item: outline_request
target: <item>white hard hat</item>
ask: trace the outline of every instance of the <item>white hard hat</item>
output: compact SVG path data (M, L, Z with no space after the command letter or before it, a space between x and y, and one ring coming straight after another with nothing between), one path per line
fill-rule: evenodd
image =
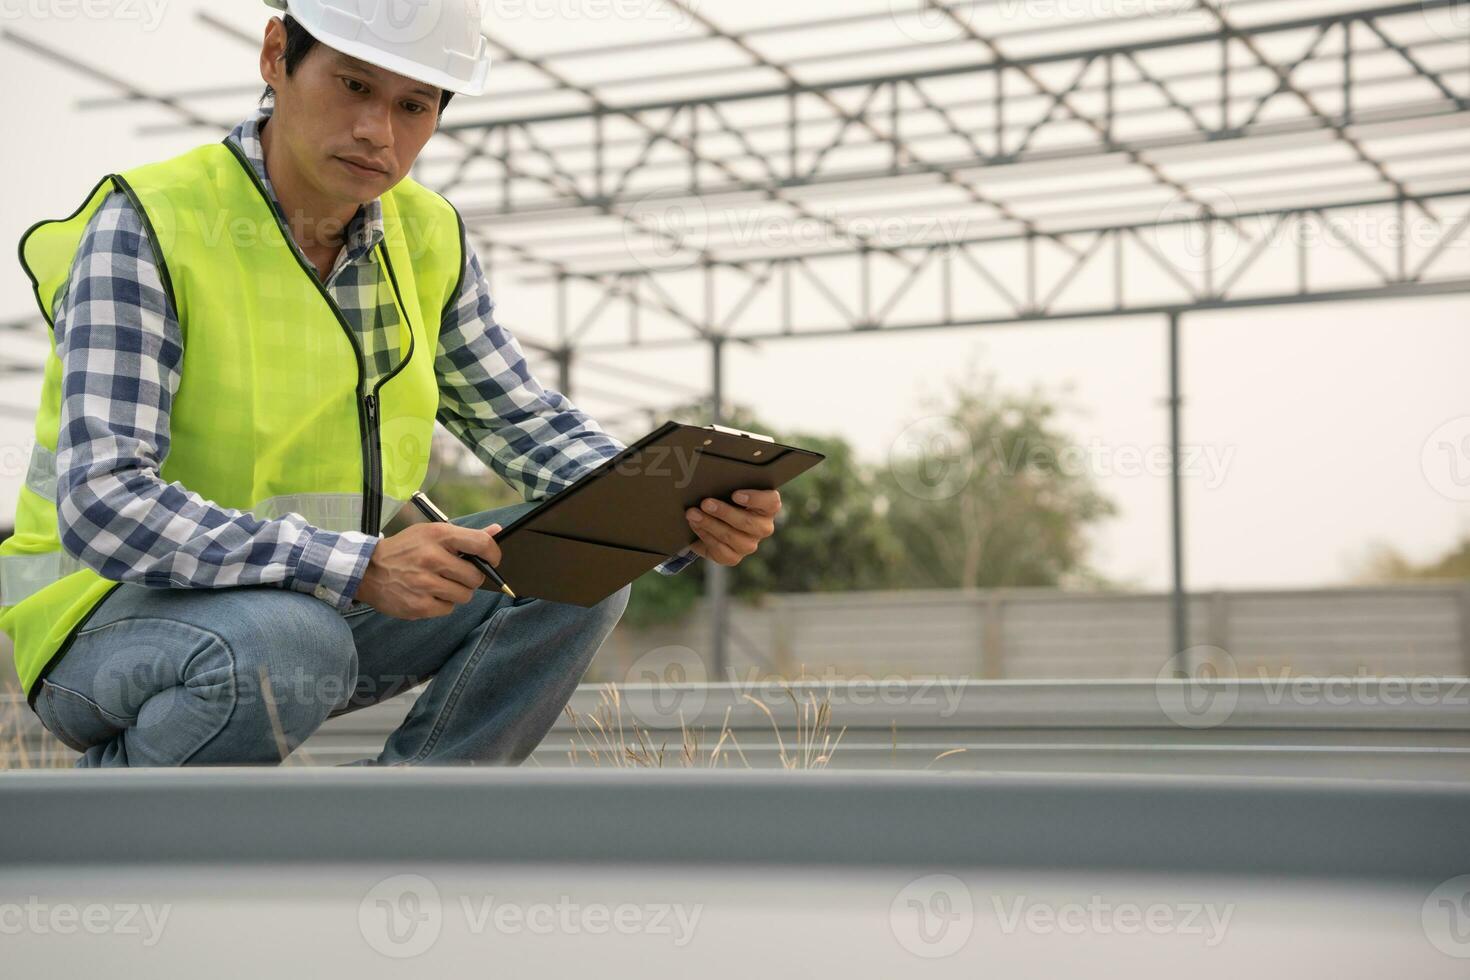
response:
M370 64L456 93L473 96L483 94L491 61L487 40L482 33L480 0L263 0L270 7L286 11L319 42Z

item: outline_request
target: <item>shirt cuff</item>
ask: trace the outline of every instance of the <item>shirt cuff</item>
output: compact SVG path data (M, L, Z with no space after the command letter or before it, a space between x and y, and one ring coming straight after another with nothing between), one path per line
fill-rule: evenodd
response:
M360 532L336 532L314 529L306 533L295 558L289 583L292 589L317 597L339 611L345 611L351 604L360 585L371 556L381 536L364 534Z
M655 571L667 575L676 574L700 557L686 547L683 551L671 557L659 565L655 567Z

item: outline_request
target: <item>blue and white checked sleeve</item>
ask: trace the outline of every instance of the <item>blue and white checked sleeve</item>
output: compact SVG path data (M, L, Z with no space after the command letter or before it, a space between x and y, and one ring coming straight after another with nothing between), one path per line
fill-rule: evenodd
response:
M561 492L583 474L627 448L559 392L543 387L531 373L517 339L493 318L494 303L477 254L469 241L464 242L466 265L460 299L447 310L441 328L436 362L441 398L438 420L488 467L531 502ZM687 548L655 567L662 574L675 574L699 557Z
M54 309L54 335L63 375L57 458L58 529L64 549L105 578L160 588L217 588L261 584L280 586L316 596L339 610L349 607L379 536L319 529L293 514L264 522L247 512L220 507L159 473L169 450L169 415L178 386L183 351L181 330L163 288L141 218L122 194L112 193L88 222L66 289Z

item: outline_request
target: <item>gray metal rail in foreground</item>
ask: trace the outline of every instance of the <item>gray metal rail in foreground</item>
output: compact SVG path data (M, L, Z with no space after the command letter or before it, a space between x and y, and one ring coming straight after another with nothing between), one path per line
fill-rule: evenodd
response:
M107 864L445 861L463 863L907 865L912 866L1119 870L1440 880L1463 864L1470 785L1357 781L906 773L649 771L552 772L489 767L468 769L248 770L12 773L0 780L6 833L0 836L0 864L64 866Z
M830 699L833 737L843 733L829 765L857 769L916 769L1367 777L1470 780L1470 680L1454 678L1424 679L1300 678L1278 682L1227 682L1216 685L1123 681L992 682L938 679L789 685L798 698ZM725 745L726 765L778 768L783 750L794 756L796 710L783 685L773 684L626 684L618 687L625 743L635 744L634 723L647 731L652 745L665 748L668 765L680 765L681 726L699 734L707 751L727 724L741 753ZM416 695L333 718L304 747L303 761L334 763L375 755ZM599 746L564 715L528 763L549 767L576 764L617 764L605 751L595 761L586 749ZM570 702L585 733L593 728L585 718L599 708L605 687L583 686ZM779 728L756 706L745 694L767 704Z
M1470 680L1463 678L1368 679L1339 677L1192 685L1175 681L971 681L946 678L788 685L799 700L829 700L832 738L842 735L828 763L832 768L961 770L1457 780L1470 783ZM797 712L784 684L626 684L618 687L624 744L638 745L634 726L646 732L648 745L665 752L664 766L680 766L684 728L699 735L702 765L725 727L729 732L719 764L729 767L777 768L797 753ZM331 765L375 756L417 695L417 691L331 719L287 760L291 765ZM570 702L582 729L565 713L527 763L529 767L610 766L628 762L593 736L589 716L601 709L608 686L583 685ZM8 705L30 757L38 759L45 732L23 703ZM614 728L618 717L603 706L604 719ZM770 708L774 722L747 695Z

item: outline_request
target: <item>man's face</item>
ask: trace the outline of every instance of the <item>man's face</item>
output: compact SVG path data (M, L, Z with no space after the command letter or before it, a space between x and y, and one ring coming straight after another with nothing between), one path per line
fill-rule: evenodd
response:
M280 21L272 21L261 56L262 78L275 89L275 106L269 126L273 140L281 143L304 180L323 196L333 200L360 205L376 199L406 176L417 156L436 128L441 89L369 64L317 43L289 76L284 70L285 30Z

